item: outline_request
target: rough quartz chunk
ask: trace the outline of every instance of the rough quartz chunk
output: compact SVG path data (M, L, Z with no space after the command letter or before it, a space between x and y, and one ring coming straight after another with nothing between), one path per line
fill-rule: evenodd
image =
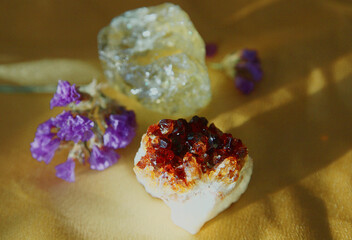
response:
M125 94L135 96L137 100L147 108L164 113L187 116L191 115L209 103L211 96L210 83L205 62L205 44L186 13L178 6L168 3L148 8L141 8L129 11L113 19L109 26L102 29L98 36L99 53L106 77Z

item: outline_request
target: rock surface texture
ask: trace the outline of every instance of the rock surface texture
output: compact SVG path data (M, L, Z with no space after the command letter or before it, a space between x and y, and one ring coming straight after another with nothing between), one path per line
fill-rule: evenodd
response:
M145 7L134 10L128 11L113 19L109 26L102 29L98 36L98 42L99 54L107 79L125 94L135 96L138 101L147 108L163 113L187 116L194 114L197 110L207 105L211 98L210 82L205 62L205 47L204 42L193 25L188 15L178 6L168 3L152 7Z

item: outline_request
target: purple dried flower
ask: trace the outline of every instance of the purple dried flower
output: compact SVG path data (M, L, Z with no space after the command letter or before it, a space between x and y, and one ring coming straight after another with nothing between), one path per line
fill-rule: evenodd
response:
M99 170L103 170L117 162L119 155L115 152L114 148L122 148L127 146L132 140L135 135L136 121L134 111L126 111L124 107L120 107L116 102L103 95L100 91L101 87L94 82L88 86L82 87L80 93L74 84L72 86L69 82L60 80L55 94L50 103L51 108L58 106L65 106L73 102L78 103L82 100L88 99L97 98L97 101L89 101L89 104L76 106L70 111L64 111L60 114L39 125L36 132L34 140L31 144L31 152L33 157L48 164L52 159L57 149L62 145L68 144L65 141L72 141L75 143L70 151L67 161L56 166L56 176L69 182L75 181L75 173L74 175L75 164L74 160L84 163L90 153L88 161L91 169ZM105 130L105 136L99 131L95 131L96 122L105 117L106 125L102 124ZM117 112L122 112L120 114L111 115ZM87 144L87 140L92 140ZM104 142L108 146L103 146ZM94 114L90 115L94 110ZM90 116L90 119L85 116Z
M60 144L60 139L57 138L55 133L51 133L51 129L55 127L53 122L51 118L45 122L39 125L36 132L34 140L30 145L31 145L30 151L31 151L33 158L37 159L39 161L43 161L47 164L51 161L54 155Z
M57 177L69 182L74 182L75 180L75 175L74 171L75 167L75 163L72 158L68 158L66 162L63 163L58 165L55 167L56 171L56 175Z
M247 61L255 63L253 62L259 62L259 60L258 55L256 50L243 49L241 52L241 54L240 58Z
M239 62L236 66L236 75L242 76L248 78L246 79L252 80L256 82L260 81L262 79L263 75L262 71L259 64L258 63L246 62Z
M50 108L61 106L67 106L68 104L72 102L79 103L80 101L81 96L78 92L74 83L72 86L68 81L65 81L59 80L56 92L50 102Z
M238 77L235 77L235 84L236 88L238 88L242 93L247 94L248 94L253 91L254 87L254 83L253 82L246 79L240 76L236 76Z
M260 66L260 62L257 53L257 52L258 51L245 49L240 52L240 56L239 60L235 66L235 85L239 90L245 94L249 94L254 88L254 82L257 82L261 80L263 76L263 73Z
M45 135L41 136L36 136L34 140L31 144L31 148L30 150L32 154L33 158L37 159L39 161L44 161L47 165L51 161L54 155L60 144L60 140L56 138L53 138L49 136Z
M132 111L125 111L121 114L110 115L106 121L108 126L103 137L105 146L116 149L121 148L125 148L133 139L135 135L136 122L135 117L135 113Z
M94 145L92 149L90 159L89 157L90 168L95 170L99 170L100 171L105 169L116 163L119 158L119 156L115 151L114 149L105 147L99 148L98 147Z
M68 118L72 117L72 115L70 111L63 111L62 113L56 116L56 117L51 119L53 123L56 127L60 128L64 125L65 125L68 119Z
M57 136L62 140L69 141L73 141L76 143L80 141L86 141L90 139L94 134L92 130L91 130L94 126L94 122L92 121L88 118L83 116L77 115L74 118L70 112L65 112L65 110L62 114L58 115L54 121L56 125L59 129Z
M218 48L216 44L214 43L208 43L208 45L207 43L205 47L206 51L206 56L208 57L212 57L216 55Z
M55 125L52 119L50 119L46 121L41 124L37 127L37 130L35 134L37 136L47 135L51 134L51 129L55 127Z

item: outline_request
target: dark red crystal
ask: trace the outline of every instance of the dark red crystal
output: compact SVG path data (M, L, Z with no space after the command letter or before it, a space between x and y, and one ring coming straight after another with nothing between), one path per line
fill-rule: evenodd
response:
M240 170L243 164L243 160L248 153L246 148L240 139L233 138L232 134L224 133L216 127L213 123L208 126L207 118L195 116L188 122L184 119L173 120L167 119L160 120L158 124L152 125L148 128L146 146L147 154L136 164L139 168L144 169L148 165L154 166L154 172L162 169L172 175L177 179L185 181L186 175L183 165L185 161L194 157L202 172L205 173L213 169L225 159L229 157L236 159L235 164L237 164L236 169Z

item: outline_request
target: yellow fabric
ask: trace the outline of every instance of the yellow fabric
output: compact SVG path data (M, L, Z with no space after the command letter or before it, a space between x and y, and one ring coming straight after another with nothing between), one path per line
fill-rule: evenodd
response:
M220 48L217 56L207 62L216 61L231 51L245 47L258 49L266 76L250 96L243 96L234 89L232 82L219 72L210 70L213 94L212 102L198 114L206 117L222 129L243 140L254 160L254 170L248 189L238 202L206 224L199 233L193 236L173 224L170 218L170 211L163 202L148 195L137 181L132 170L134 155L139 146L140 137L149 125L166 116L145 110L134 101L112 91L108 93L136 111L139 125L138 134L131 146L119 152L122 157L118 164L103 172L89 170L87 166L77 166L75 183L67 183L55 177L54 165L64 161L67 152L61 151L50 164L39 163L31 157L29 147L38 124L57 114L60 110L49 111L50 94L0 94L0 239L332 239L352 239L352 3L348 0L307 1L259 0L200 1L174 1L188 12L197 28L206 41L218 43ZM2 83L23 84L54 84L60 78L82 82L94 77L104 79L97 56L96 37L99 29L108 24L113 17L126 10L159 3L159 1L60 1L35 0L31 1L1 1L0 6L0 78Z

